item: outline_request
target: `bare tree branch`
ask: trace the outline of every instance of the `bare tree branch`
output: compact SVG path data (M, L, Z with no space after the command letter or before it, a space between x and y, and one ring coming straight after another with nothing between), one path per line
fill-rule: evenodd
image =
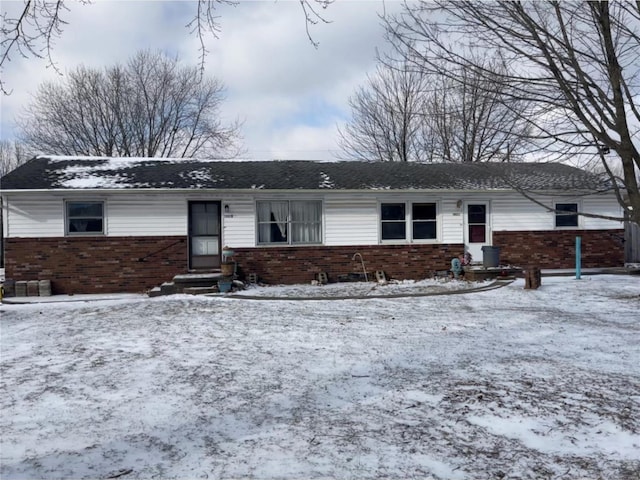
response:
M405 69L395 69L380 65L375 76L369 77L367 85L358 89L349 102L352 109L352 121L339 133L343 157L351 159L355 158L376 161L417 161L421 156L420 147L422 120L424 80L421 75Z
M238 145L240 124L236 121L225 126L220 117L220 107L224 99L224 86L216 79L198 77L198 68L181 66L177 57L171 58L161 53L142 51L133 56L125 67L118 65L100 70L81 66L69 73L65 81L44 83L19 121L24 143L36 152L75 155L165 157L192 157L199 156L232 157L240 153Z
M585 154L585 139L594 139L590 155L605 145L616 156L622 167L625 195L620 198L623 209L635 222L640 223L640 193L637 180L640 169L640 111L637 106L640 93L640 11L637 4L621 1L597 1L588 3L575 1L527 1L521 2L499 1L485 2L436 0L406 4L403 14L387 20L388 35L399 53L419 67L450 78L457 67L473 72L502 86L503 98L530 101L531 108L522 113L530 126L529 139L536 150L546 157L560 160ZM501 72L477 61L485 55L497 56L507 68Z
M340 132L343 157L387 161L440 161L461 162L484 161L514 161L519 159L528 125L521 112L528 107L527 101L502 100L500 84L457 67L448 77L413 67L410 63L389 63L388 58L367 85L359 89L350 102L354 119Z
M0 140L0 177L5 175L25 162L32 157L25 147L21 143L16 141Z
M24 57L46 58L49 66L57 70L53 55L56 40L62 35L66 22L63 18L68 10L69 0L24 0L24 6L13 13L3 12L1 30L0 74L10 62L12 56L15 52ZM190 33L196 36L199 43L200 73L203 74L208 51L206 45L208 36L217 38L221 30L220 19L216 9L223 5L238 6L239 0L194 0L195 10L192 20L185 25ZM330 23L324 16L324 11L336 0L298 0L304 15L306 31L309 40L316 48L318 44L311 35L310 27L319 23ZM0 76L0 91L4 94L11 93L4 80ZM92 0L75 0L82 5L92 4Z

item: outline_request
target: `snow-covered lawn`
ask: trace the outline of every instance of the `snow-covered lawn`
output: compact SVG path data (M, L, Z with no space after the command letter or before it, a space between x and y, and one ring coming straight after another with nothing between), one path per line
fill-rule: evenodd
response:
M638 479L640 475L640 276L604 276L543 279L541 290L524 290L522 279L500 289L461 295L354 300L282 301L180 296L151 299L1 306L1 478L279 478L562 479ZM312 294L325 287L298 287L297 292ZM266 288L251 293L277 292Z

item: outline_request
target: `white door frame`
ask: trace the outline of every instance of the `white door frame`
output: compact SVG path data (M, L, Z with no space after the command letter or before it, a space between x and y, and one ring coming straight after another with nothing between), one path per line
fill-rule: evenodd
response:
M482 247L491 245L492 241L491 216L491 205L489 200L475 200L473 201L467 201L464 203L463 220L463 235L465 247L465 251L471 254L473 263L483 263L483 256ZM474 235L482 235L477 231L481 228L479 223L470 223L469 214L469 206L485 206L484 225L484 241L478 241L472 242L472 236L470 233L470 225L476 231ZM482 212L476 212L476 217ZM478 217L472 220L478 220Z

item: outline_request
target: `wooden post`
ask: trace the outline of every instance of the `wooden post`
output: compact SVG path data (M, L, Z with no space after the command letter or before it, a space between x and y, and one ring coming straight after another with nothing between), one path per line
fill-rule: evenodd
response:
M575 254L576 274L576 279L581 279L581 237L577 236L575 240Z
M536 289L540 287L541 283L541 271L539 267L535 266L531 266L526 269L525 274L525 289Z

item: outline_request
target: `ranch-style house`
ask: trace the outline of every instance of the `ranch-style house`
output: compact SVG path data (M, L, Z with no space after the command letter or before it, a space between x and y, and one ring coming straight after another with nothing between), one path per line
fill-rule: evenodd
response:
M501 264L550 268L571 268L574 264L576 235L582 238L582 267L616 267L624 264L623 223L581 214L621 217L621 210L612 191L596 175L562 164L511 163L451 164L286 161L215 161L139 158L110 158L39 156L1 178L6 277L15 281L50 279L53 293L143 292L179 274L217 271L221 266L223 246L232 247L239 277L253 274L266 283L308 283L320 272L325 272L331 281L360 268L353 255L359 251L368 271L384 271L388 278L421 279L448 268L452 257L467 250L481 264L485 245L499 247Z

